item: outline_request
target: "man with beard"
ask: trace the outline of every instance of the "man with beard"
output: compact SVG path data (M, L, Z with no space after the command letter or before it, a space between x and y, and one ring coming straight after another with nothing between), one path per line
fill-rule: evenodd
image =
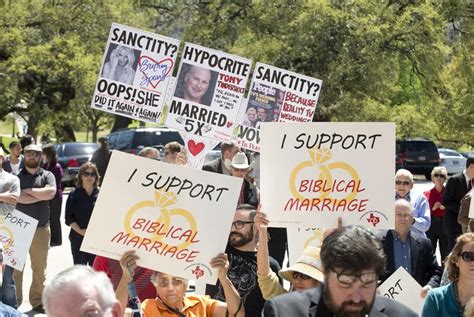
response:
M229 264L228 276L234 286L240 295L242 303L245 309L245 315L248 317L260 316L261 311L265 302L258 284L257 269L257 259L256 255L257 247L257 240L254 234L254 220L256 213L255 207L248 205L239 205L237 208L228 241L228 245L225 252L228 256ZM206 294L217 300L225 301L224 291L219 282L215 286L208 285L206 289ZM270 258L270 268L276 273L281 269L274 258Z
M340 317L387 316L402 316L406 317L417 316L415 312L403 305L383 296L375 295L378 277L385 271L385 256L379 240L367 230L357 226L337 228L324 239L320 255L324 273L324 284L319 287L301 292L293 292L270 299L265 305L262 316L290 316L294 317L307 316L327 317L332 316Z
M38 313L44 313L42 302L42 294L44 287L48 251L50 239L49 219L50 215L49 202L56 194L56 184L54 175L50 172L40 168L42 150L40 146L35 144L30 144L24 148L25 168L19 174L20 184L21 190L16 209L38 220L38 224L29 250L33 275L32 282L29 293L29 301L32 306L34 311ZM23 272L15 270L14 277L17 288L17 294L18 306L21 304L23 291L22 288Z

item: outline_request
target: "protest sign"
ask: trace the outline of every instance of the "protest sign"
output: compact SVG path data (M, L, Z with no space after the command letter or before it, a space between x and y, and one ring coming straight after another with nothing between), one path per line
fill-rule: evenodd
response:
M17 210L13 210L5 215L0 215L0 242L2 243L3 247L4 264L10 266L19 271L23 271L26 259L38 222L37 220Z
M418 283L403 267L399 267L393 274L378 287L378 291L379 291L381 295L399 302L402 303L413 310L417 313L420 314L422 310L424 299L421 298L420 295L422 287Z
M166 125L181 131L228 143L231 139L234 128L237 124L237 115L245 90L250 70L251 61L237 56L192 44L186 43L183 53L174 96L167 112Z
M262 122L311 122L313 117L322 84L321 80L313 78L257 62L253 77L247 105L243 111L245 112L244 117L240 124L236 134L236 142L239 146L252 151L260 152L260 140L259 129Z
M469 214L469 218L474 219L474 200L471 195L470 205Z
M373 229L389 229L394 227L394 189L393 182L395 167L395 125L391 123L263 123L261 130L261 165L265 167L261 171L261 190L262 204L268 211L272 226L304 225L319 228L337 227L337 218L342 216L344 225L360 225Z
M324 230L320 228L312 228L296 227L292 226L287 228L288 245L289 261L290 265L295 264L299 257L303 254L303 250L308 246L312 246L321 247L323 239Z
M206 156L219 142L215 140L197 136L193 134L185 133L181 132L180 134L184 141L186 152L187 162L187 166L197 169L201 169L204 162Z
M216 282L217 277L214 271L209 265L210 259L225 249L241 186L242 180L238 178L197 170L144 158L114 150L85 236L81 247L82 251L117 259L127 250L135 250L139 258L138 265L185 278L202 280L211 284Z
M118 24L113 23L110 31L107 45L92 101L92 108L148 122L157 123L161 120L165 96L175 63L180 41L145 31Z

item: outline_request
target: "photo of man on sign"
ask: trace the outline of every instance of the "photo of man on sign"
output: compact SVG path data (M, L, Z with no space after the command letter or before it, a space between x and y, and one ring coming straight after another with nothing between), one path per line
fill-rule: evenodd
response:
M183 63L178 79L177 87L175 93L175 97L181 98L192 102L210 106L213 96L217 78L217 73L208 69L193 65Z

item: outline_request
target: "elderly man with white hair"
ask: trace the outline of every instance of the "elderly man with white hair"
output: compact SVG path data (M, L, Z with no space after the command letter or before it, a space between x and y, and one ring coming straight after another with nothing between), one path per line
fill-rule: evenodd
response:
M116 298L112 285L105 273L94 271L91 267L83 265L76 265L61 272L52 279L47 285L44 290L42 299L47 316L55 317L61 317L65 316L72 317L92 316L97 317L122 317L122 306Z
M395 200L400 199L405 199L412 205L413 223L411 230L414 233L423 237L426 237L425 232L430 228L431 220L429 204L423 193L416 193L412 191L414 183L413 176L411 172L405 169L400 169L396 172L395 179L395 187L396 191L395 196Z

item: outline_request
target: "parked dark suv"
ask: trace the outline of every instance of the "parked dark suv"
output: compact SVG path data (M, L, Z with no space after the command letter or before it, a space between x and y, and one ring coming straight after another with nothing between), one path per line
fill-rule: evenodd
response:
M440 164L440 160L438 150L433 141L422 139L405 139L396 141L396 169L404 168L415 174L421 174L425 176L427 180L431 180L431 173L432 169Z
M68 143L60 143L55 145L56 147L58 163L62 166L63 170L62 185L63 189L67 186L73 186L80 167L84 163L90 160L94 151L98 148L98 144L94 143L82 143L70 142Z
M142 149L149 146L157 148L161 153L164 146L169 142L176 141L181 144L183 144L183 140L177 131L169 128L136 128L132 129L121 129L112 133L107 136L110 150L117 150L129 153L136 154Z

